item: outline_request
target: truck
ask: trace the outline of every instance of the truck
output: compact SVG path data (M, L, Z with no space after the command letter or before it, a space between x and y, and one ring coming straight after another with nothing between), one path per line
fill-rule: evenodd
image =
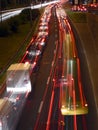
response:
M31 90L31 84L30 77L31 65L27 62L25 63L21 63L11 64L7 71L6 82L6 88L7 92L12 92L21 93L30 92Z

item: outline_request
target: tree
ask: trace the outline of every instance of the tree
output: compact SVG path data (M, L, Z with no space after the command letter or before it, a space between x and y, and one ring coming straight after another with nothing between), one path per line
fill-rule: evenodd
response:
M6 9L7 5L7 0L1 0L0 3L1 1L0 5L1 3L0 7L1 5L1 10L2 10Z

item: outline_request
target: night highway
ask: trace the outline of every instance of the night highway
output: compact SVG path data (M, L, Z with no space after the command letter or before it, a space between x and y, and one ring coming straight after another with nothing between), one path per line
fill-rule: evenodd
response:
M46 6L41 16L39 21L38 30L36 34L31 40L27 47L22 59L21 59L20 63L24 65L30 65L30 77L31 85L32 89L28 90L28 92L17 94L9 90L8 93L8 83L7 86L6 93L3 94L4 98L8 98L13 110L15 113L10 121L10 115L5 117L9 120L10 124L7 130L14 130L14 123L15 123L15 130L88 130L89 115L88 117L89 108L87 98L88 93L85 97L86 92L84 92L84 87L82 82L81 73L81 65L80 57L83 58L79 53L79 42L73 33L74 32L70 24L67 14L60 3L50 4L50 5ZM18 82L23 81L22 87L28 86L28 79L24 79L24 75ZM13 123L13 128L11 128L12 119L15 120L15 114L18 115L17 109L22 112L19 112L19 116L16 116L16 121ZM9 79L7 83L12 80ZM76 46L78 43L78 47ZM24 91L23 89L20 91ZM16 85L19 86L20 84ZM83 72L82 75L83 76Z
M20 129L27 130L33 130L31 129L38 130L42 130L46 129L47 130L52 129L57 130L55 129L78 130L85 130L87 129L86 124L86 120L84 115L82 116L78 116L74 115L74 111L73 110L68 110L70 112L69 114L65 116L61 114L61 111L63 111L63 108L61 108L61 99L60 95L61 93L60 86L62 87L64 80L61 80L64 73L66 71L64 66L62 66L64 61L63 61L62 57L72 59L73 56L77 57L76 50L72 45L70 53L68 49L71 46L66 45L67 49L68 50L64 50L64 45L62 45L62 40L63 42L62 35L60 38L60 34L59 27L64 25L65 31L62 32L73 34L70 31L70 27L69 29L66 25L66 28L63 22L60 22L63 25L59 25L59 19L56 14L56 6L53 6L51 12L51 16L49 24L49 29L47 44L44 50L44 52L40 61L40 63L38 66L38 71L32 74L31 77L33 79L32 86L32 91L29 95L27 99L26 104L23 110L21 117L17 126L16 130L22 130ZM78 108L76 114L86 113L86 109L82 111L79 107L79 111ZM68 43L70 42L68 34L66 34L67 39L65 39ZM76 93L79 95L76 95L78 99L80 94ZM67 16L64 14L63 19ZM69 93L73 93L69 89ZM86 105L87 104L83 103L82 105ZM73 112L70 116L71 111ZM66 55L62 53L64 53L65 51ZM73 39L73 36L70 37ZM82 99L83 101L84 103L84 99ZM71 100L70 103L68 104L71 104ZM79 104L76 105L80 105L80 102ZM61 15L60 12L59 15ZM74 64L74 63L75 62L71 63Z

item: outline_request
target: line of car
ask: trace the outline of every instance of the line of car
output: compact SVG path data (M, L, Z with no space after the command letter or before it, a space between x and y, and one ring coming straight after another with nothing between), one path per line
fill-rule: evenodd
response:
M74 5L71 10L74 11L83 12L87 12L88 11L86 6L82 5Z
M52 6L47 6L45 9L45 10L42 16L41 16L38 28L38 34L37 32L36 36L33 37L30 43L26 49L26 51L23 57L22 61L23 63L28 62L31 64L31 67L33 71L36 71L36 68L39 68L36 66L38 66L40 59L44 51L45 47L47 43L49 32L49 23L51 16L51 10Z

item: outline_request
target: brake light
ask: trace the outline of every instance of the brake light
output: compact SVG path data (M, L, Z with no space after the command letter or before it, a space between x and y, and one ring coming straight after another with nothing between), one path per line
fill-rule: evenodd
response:
M28 51L26 51L26 54L28 54Z

